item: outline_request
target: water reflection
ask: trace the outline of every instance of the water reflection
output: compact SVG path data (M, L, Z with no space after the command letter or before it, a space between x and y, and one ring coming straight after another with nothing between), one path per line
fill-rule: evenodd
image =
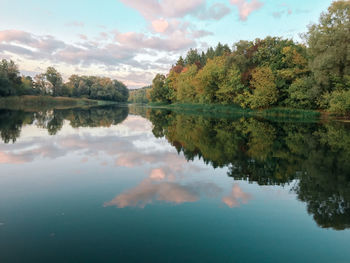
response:
M198 201L201 195L212 197L217 195L222 192L222 189L213 183L206 183L198 182L186 185L175 182L159 182L155 183L151 178L143 180L140 185L117 196L109 202L105 203L105 206L117 206L118 208L131 207L139 207L144 208L148 204L150 204L156 200L176 204L178 204Z
M294 122L282 122L252 118L228 119L178 114L168 111L153 110L148 112L148 117L154 125L153 132L156 137L166 137L169 142L190 161L197 157L214 167L229 167L228 175L237 180L247 180L251 182L256 182L260 185L285 185L298 178L298 183L293 189L297 194L300 200L307 203L307 209L319 226L341 230L349 227L350 221L350 162L350 138L349 125L344 123ZM233 207L238 205L237 197L243 196L242 200L249 200L247 196L242 195L233 188L232 195L223 199L228 206Z
M116 107L106 106L104 107L95 107L84 109L85 108L63 109L58 109L39 111L29 111L0 109L0 133L2 140L6 143L15 142L20 136L22 126L29 125L31 124L46 129L50 135L54 135L62 129L64 120L68 120L72 128L87 127L110 127L111 125L115 125L125 120L128 115L128 107Z
M146 108L132 106L130 107L103 107L44 111L40 112L0 110L0 134L4 143L0 145L0 164L18 164L29 163L40 158L44 158L53 160L71 153L81 153L81 163L88 163L90 159L97 159L100 154L108 157L99 162L101 166L123 167L128 169L141 167L147 175L141 182L119 192L112 200L107 199L103 206L120 208L133 207L143 208L156 202L175 204L193 203L205 198L216 198L225 206L231 208L239 207L253 200L254 195L243 190L237 182L241 180L262 185L271 185L284 186L293 183L292 190L300 201L306 203L308 212L320 227L340 230L350 228L350 126L344 123L283 121L241 117L227 118L183 114L162 110L153 110ZM206 164L214 168L228 168L228 175L234 179L228 191L218 184L199 180L187 180L191 173L200 173L206 167L197 163ZM20 140L23 128L35 127L47 130L48 137L38 136L33 140ZM118 133L112 128L107 131L97 130L96 134L72 132L64 133L67 125L73 128L96 127L119 127ZM65 136L55 136L61 131Z
M252 198L251 194L246 193L242 191L238 184L234 184L232 188L232 191L230 195L222 198L222 202L226 204L226 205L231 208L240 206L240 202L244 204L247 204L250 199Z

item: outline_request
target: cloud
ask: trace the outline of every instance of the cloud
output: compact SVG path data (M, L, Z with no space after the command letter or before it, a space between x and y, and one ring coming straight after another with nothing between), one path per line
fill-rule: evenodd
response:
M148 180L146 180L136 187L128 191L117 196L112 200L104 204L105 207L110 206L117 206L118 208L133 207L137 207L144 208L147 204L151 204L155 200L175 203L178 204L188 202L194 202L198 200L198 196L193 192L191 192L192 189L175 183L171 183L165 182L166 183L155 184Z
M165 37L153 36L148 36L145 34L132 32L122 33L116 32L115 37L113 42L98 42L88 41L86 35L79 35L83 42L74 44L70 44L57 39L49 35L40 36L32 34L28 32L16 30L4 30L0 32L0 55L4 56L9 54L19 55L26 59L38 61L39 60L49 61L51 63L65 63L70 65L85 66L95 65L112 66L126 65L131 67L145 70L149 68L155 69L159 68L151 62L140 61L136 59L138 54L146 54L152 51L177 52L195 46L196 42L191 37L190 31L175 31ZM106 38L106 34L103 34L99 36Z
M177 1L169 0L147 0L149 1L141 0L121 0L121 2L130 7L138 11L145 19L149 21L153 21L160 18L181 18L187 15L195 13L201 8L205 6L207 0L175 0Z
M169 27L169 23L165 20L163 19L160 19L152 21L152 26L155 31L161 33L165 32L165 30Z
M230 3L233 5L237 6L239 13L240 19L243 21L247 20L248 16L253 12L259 9L263 6L263 3L258 0L250 0L252 1L244 0L230 0Z
M201 38L207 36L213 35L213 33L209 31L203 30L196 30L198 31L193 31L192 33L192 37L195 38Z
M234 184L232 190L231 194L222 198L222 202L226 204L226 205L231 208L240 206L240 202L242 202L244 204L248 203L248 201L252 198L250 194L244 193L243 191L238 184Z
M174 204L191 203L198 201L201 195L212 196L220 192L222 190L218 186L212 183L194 183L187 185L171 182L154 183L151 179L146 179L137 186L117 196L112 200L104 204L105 207L111 206L115 206L119 208L132 207L138 207L143 208L147 205L154 203L156 201L161 201Z
M166 175L164 171L162 170L164 169L159 168L158 169L154 169L151 171L150 178L153 180L164 180L166 177Z
M182 50L187 49L196 45L196 42L188 36L186 32L180 31L179 30L174 32L166 38L155 36L148 36L142 33L130 32L124 33L120 33L116 34L115 38L118 42L124 46L130 47L134 49L142 49L142 48L155 50L160 51L168 51L166 52L174 51L178 51Z
M209 19L219 20L231 13L231 9L229 7L222 3L214 3L213 5L206 9L204 9L198 14L198 18L202 20L211 20Z

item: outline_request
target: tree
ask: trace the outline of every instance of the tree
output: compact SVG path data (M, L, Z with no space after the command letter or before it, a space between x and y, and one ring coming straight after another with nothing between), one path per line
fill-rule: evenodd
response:
M48 67L45 74L46 80L51 83L52 87L52 95L55 96L59 96L61 95L63 82L61 74L53 67Z
M336 89L348 89L350 85L349 81L350 75L350 1L336 1L329 7L327 12L321 14L319 24L314 24L310 26L308 32L305 36L308 46L308 52L310 56L309 65L315 77L316 82L319 88L319 94L320 94L326 91L330 92Z
M237 97L238 95L243 93L246 88L242 83L241 80L241 74L236 65L232 65L232 66L227 69L226 68L225 76L222 82L220 83L219 88L216 94L217 98L220 103L229 104L237 103Z
M182 57L181 55L176 64L176 66L179 66L184 67L185 66L185 62L183 58Z
M190 49L187 54L185 61L185 65L187 66L195 64L198 66L200 65L201 57L198 53L198 50L196 49Z
M199 71L196 77L196 83L195 87L198 99L202 103L212 103L217 102L217 98L216 94L219 89L219 87L223 81L225 77L225 57L216 57L213 59L209 59L203 69Z
M12 61L13 60L8 61L4 59L0 62L0 96L6 96L17 95L21 86L21 79L17 65Z
M46 75L47 74L42 73L37 75L34 78L34 87L37 91L38 94L45 95L52 95L53 90L53 86L52 83L47 80Z
M152 83L152 89L151 89L149 94L150 96L150 100L154 102L168 102L168 90L166 86L165 87L165 82L166 78L165 75L159 74L157 74L153 80Z
M196 102L196 97L197 97L194 79L198 71L198 69L197 65L193 64L191 65L186 67L180 75L179 74L177 85L177 100L181 102Z
M266 108L276 103L278 98L278 93L275 82L275 77L270 67L261 67L254 70L252 74L252 78L251 82L252 93L246 93L247 99L247 105L253 109L257 109Z

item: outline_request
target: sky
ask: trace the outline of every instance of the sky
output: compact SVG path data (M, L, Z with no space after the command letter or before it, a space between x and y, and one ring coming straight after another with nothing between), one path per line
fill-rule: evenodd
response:
M205 50L210 46L216 46L218 42L232 46L236 41L275 36L293 39L298 42L303 42L299 34L307 32L307 26L318 21L321 12L325 12L333 0L172 0L59 0L0 0L0 59L12 59L17 63L22 74L33 76L44 71L50 66L54 66L67 79L71 74L105 76L122 81L130 88L138 88L149 85L156 73L166 73L181 55L185 56L190 47Z

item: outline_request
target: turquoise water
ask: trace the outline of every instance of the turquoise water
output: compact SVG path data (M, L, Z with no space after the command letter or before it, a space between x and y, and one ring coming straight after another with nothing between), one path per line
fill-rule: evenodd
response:
M0 110L0 147L0 262L350 262L350 171L348 162L350 154L350 128L347 124L269 120L239 117L230 119L175 114L171 112L132 107L128 108L102 108L63 110L41 112Z

